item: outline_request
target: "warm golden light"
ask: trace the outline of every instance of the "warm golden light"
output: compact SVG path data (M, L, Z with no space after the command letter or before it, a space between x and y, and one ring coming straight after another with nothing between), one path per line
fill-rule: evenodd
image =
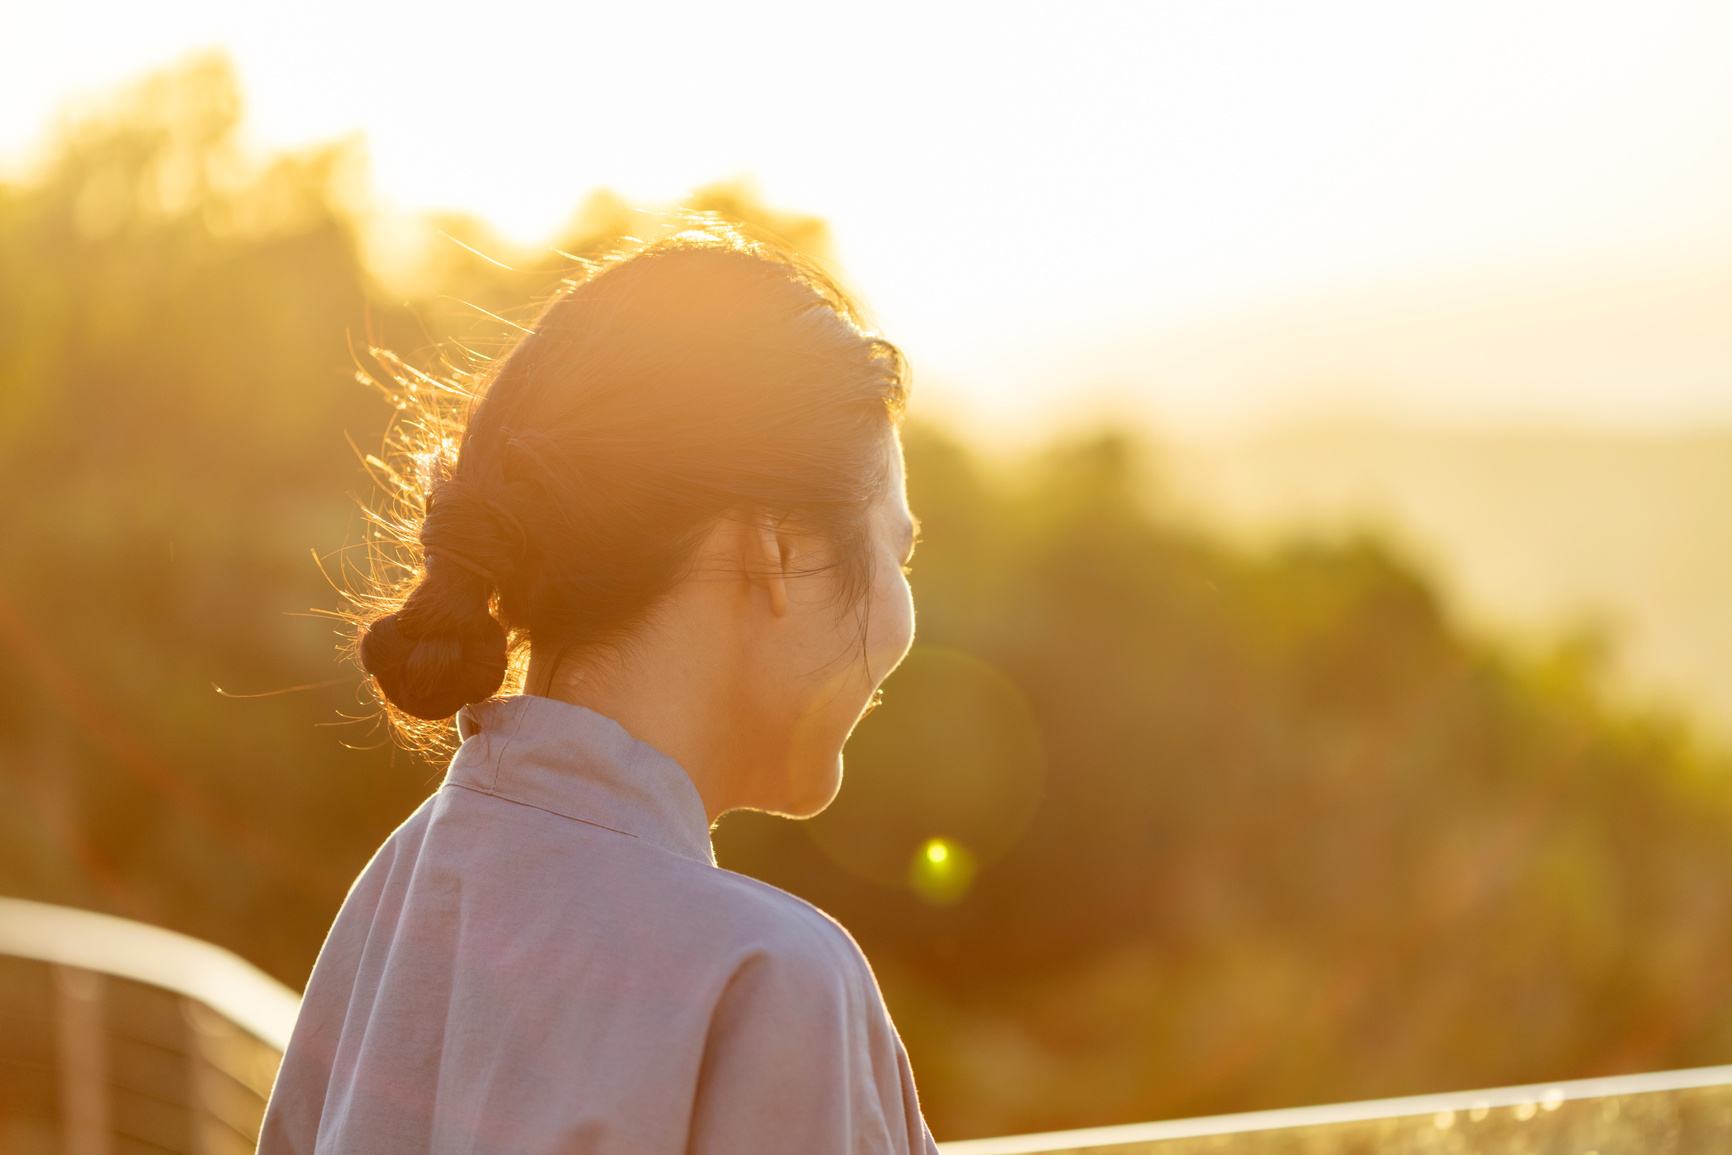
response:
M383 205L476 212L521 242L551 243L583 192L605 185L636 201L671 203L705 182L751 173L773 199L823 211L850 271L935 389L1025 429L1076 388L1156 405L1170 420L1211 421L1293 407L1350 386L1387 405L1497 413L1528 400L1482 381L1439 380L1437 350L1373 336L1369 355L1352 316L1321 327L1291 324L1285 306L1324 287L1361 287L1360 316L1432 312L1415 278L1500 275L1512 261L1567 293L1581 282L1580 260L1604 260L1632 286L1648 286L1643 254L1725 255L1732 246L1732 171L1719 160L1732 129L1732 91L1724 82L1732 8L1683 0L1576 5L1537 2L1102 4L1064 18L1014 4L991 11L890 1L870 9L750 4L733 20L686 2L656 5L654 51L589 51L574 61L569 46L640 44L647 16L638 7L517 3L500 20L379 1L312 0L290 21L271 5L125 4L81 1L9 9L0 91L0 160L22 158L62 101L212 46L231 54L247 84L253 138L276 147L362 134ZM1645 350L1620 338L1604 352L1639 355L1616 371L1610 399L1591 380L1609 361L1554 342L1525 354L1552 416L1726 412L1725 398L1644 369ZM1277 303L1264 336L1282 346L1300 328L1315 338L1302 361L1243 358L1270 340L1213 342L1198 319ZM840 131L832 105L795 96L819 74L873 140L894 142L895 164L865 163L861 131ZM1468 324L1446 361L1498 361ZM486 141L485 159L445 164L455 140ZM1045 237L1053 257L1032 277L1024 238ZM1482 312L1489 298L1471 284L1456 317ZM787 60L794 71L739 67L747 59ZM726 107L726 132L695 110ZM604 114L625 92L631 115Z
M289 35L267 5L209 18L175 6L35 5L14 20L43 41L0 67L0 373L0 638L0 884L217 938L288 982L303 982L349 881L443 773L354 719L358 670L334 667L330 616L366 553L354 497L393 479L378 450L404 414L352 379L358 362L387 364L408 391L477 382L579 265L671 225L671 207L740 221L846 270L918 371L903 443L923 543L910 569L920 637L848 744L840 796L810 823L737 812L713 828L717 861L835 915L878 969L941 1138L1408 1094L1724 1061L1732 1044L1732 788L1732 430L1688 426L1732 411L1732 166L1731 7L1677 4L1106 4L1091 18L905 5L658 21L652 53L573 50L640 42L642 12L527 6L463 35L405 8L315 0ZM1556 1091L1413 1116L1412 1127L1459 1146L1481 1128L1562 1126L1579 1113ZM227 49L67 119L34 160L23 153L56 99L208 43ZM291 154L276 145L366 135Z

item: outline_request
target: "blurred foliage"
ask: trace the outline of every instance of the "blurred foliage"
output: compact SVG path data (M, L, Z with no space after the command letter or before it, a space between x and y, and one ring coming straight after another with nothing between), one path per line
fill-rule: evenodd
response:
M1527 658L1464 636L1421 575L1369 539L1248 556L1163 517L1135 439L1112 432L1014 463L988 462L943 430L916 426L907 432L911 496L926 528L915 572L922 644L850 746L849 781L833 810L807 825L738 814L717 831L722 861L813 899L852 929L874 962L911 1050L935 1132L954 1137L1732 1061L1732 770L1675 725L1605 703L1588 650ZM332 611L341 550L361 540L362 450L378 446L390 411L355 379L356 349L381 342L430 363L488 357L577 261L667 219L597 193L548 252L517 252L470 219L436 219L416 260L384 267L350 145L250 163L235 143L240 101L228 68L208 59L146 83L109 109L66 124L48 161L0 193L0 769L0 889L155 921L236 949L291 983L302 983L350 877L436 782L439 769L390 750L364 714L354 669L337 666ZM765 210L748 187L717 186L685 206L743 218L828 258L823 222Z

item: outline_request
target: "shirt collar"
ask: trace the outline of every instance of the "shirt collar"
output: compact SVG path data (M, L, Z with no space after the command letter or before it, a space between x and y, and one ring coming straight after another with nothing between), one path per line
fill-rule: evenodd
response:
M715 863L704 804L686 772L670 758L634 738L613 721L586 708L543 697L523 695L489 700L463 708L456 721L462 742L444 781L629 835L674 854L711 865Z

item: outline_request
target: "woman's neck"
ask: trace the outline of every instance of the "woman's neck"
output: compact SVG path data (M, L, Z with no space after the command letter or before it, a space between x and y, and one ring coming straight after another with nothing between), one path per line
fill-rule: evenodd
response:
M752 726L754 712L742 690L751 680L741 677L739 650L713 622L671 606L625 645L579 654L532 654L525 685L529 692L582 706L615 721L631 736L675 760L690 777L712 823L729 809L753 804L750 768L763 754L750 750L755 729L758 738L774 727Z

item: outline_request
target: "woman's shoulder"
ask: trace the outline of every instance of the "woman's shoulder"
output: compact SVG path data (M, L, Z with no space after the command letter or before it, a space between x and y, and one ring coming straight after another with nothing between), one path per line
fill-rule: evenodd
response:
M735 958L762 958L801 970L875 983L865 956L852 936L839 922L814 904L761 880L720 867L703 869L703 900L725 928Z

